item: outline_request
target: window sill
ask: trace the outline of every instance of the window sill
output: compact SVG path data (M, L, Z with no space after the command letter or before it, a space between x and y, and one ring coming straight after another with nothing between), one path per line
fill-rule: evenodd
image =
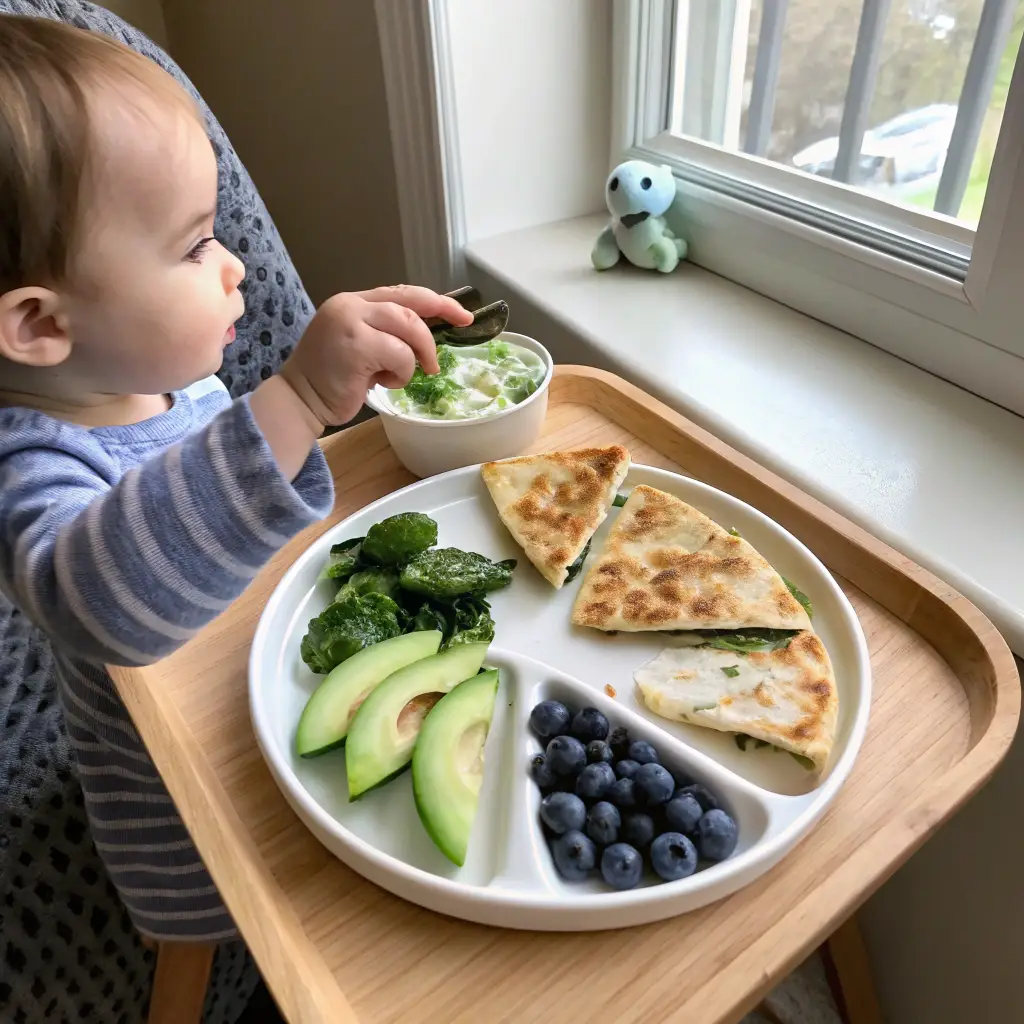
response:
M594 364L620 374L934 571L975 602L996 623L1017 655L1024 655L1024 539L1019 517L1024 505L1024 420L855 338L689 263L668 277L622 265L600 275L590 267L589 252L606 218L594 216L541 226L472 243L466 253L473 281L488 298L503 296L513 304L513 329L539 337L558 361Z

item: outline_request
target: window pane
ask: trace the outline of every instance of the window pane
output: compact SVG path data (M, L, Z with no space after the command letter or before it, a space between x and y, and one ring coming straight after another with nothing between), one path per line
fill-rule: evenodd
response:
M975 226L981 210L1012 72L1024 29L1024 0L679 0L675 45L670 130L822 178L843 181L890 202L956 217L966 225Z

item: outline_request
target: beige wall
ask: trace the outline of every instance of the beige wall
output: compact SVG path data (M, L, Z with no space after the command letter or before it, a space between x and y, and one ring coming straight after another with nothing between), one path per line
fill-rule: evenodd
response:
M369 0L198 0L165 0L164 11L171 53L194 82L226 130L261 193L315 303L336 292L401 281L405 272L383 77L374 6Z
M121 17L145 33L161 46L166 46L167 40L166 29L161 0L102 0L102 6Z

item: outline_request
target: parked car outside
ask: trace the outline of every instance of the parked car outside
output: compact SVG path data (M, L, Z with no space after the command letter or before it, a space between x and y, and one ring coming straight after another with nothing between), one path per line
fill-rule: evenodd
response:
M951 104L934 104L904 112L865 132L861 149L856 178L852 184L882 186L900 185L932 175L941 174L956 117L957 107ZM792 162L800 170L831 178L839 145L839 137L833 136L812 144L796 154Z

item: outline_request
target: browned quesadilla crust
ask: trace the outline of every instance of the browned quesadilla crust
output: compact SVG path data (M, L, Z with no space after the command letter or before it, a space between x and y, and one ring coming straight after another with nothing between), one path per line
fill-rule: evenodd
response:
M565 581L567 569L577 558L603 520L629 467L629 452L621 445L602 448L590 448L528 456L484 464L480 472L503 521L538 570L557 588Z
M727 732L744 734L810 759L819 769L825 766L832 750L838 718L838 692L830 659L819 637L806 630L796 635L785 647L745 654L705 647L669 648L635 671L635 679L647 706L659 716Z
M748 542L730 533L677 497L641 484L634 488L610 533L603 551L587 573L573 610L573 623L605 630L639 630L761 627L765 628L808 629L809 617L776 571Z

